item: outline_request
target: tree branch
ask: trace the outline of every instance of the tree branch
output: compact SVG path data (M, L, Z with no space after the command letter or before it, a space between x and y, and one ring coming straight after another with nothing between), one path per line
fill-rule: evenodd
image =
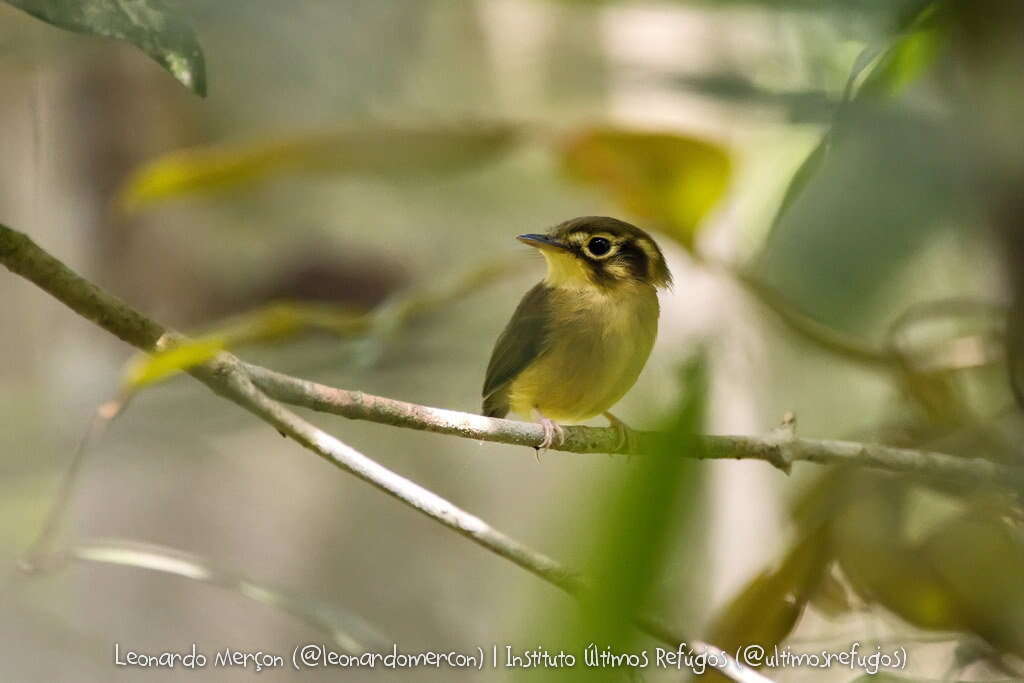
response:
M587 589L579 574L499 531L482 520L430 491L388 469L304 420L262 392L251 379L247 367L233 355L223 352L212 360L192 368L188 372L218 394L236 403L337 467L349 472L418 511L576 597ZM146 318L115 297L89 282L44 251L27 236L0 224L0 263L38 285L75 311L124 340L144 350L160 350L181 341L183 337ZM634 623L643 632L675 648L686 640L654 619L639 616ZM755 671L739 665L726 656L729 666L721 672L740 683L756 683L768 680Z
M138 313L118 298L106 292L77 274L37 245L26 235L0 224L0 261L11 271L31 281L80 315L135 347L148 351L155 350L158 341L165 331L161 326Z
M982 483L1024 481L1024 469L1005 466L979 458L962 458L940 453L855 442L798 438L788 432L761 438L744 436L702 436L704 447L699 454L680 453L680 457L761 460L787 472L793 462L804 462L861 466ZM269 396L286 403L354 419L484 441L533 447L541 443L545 433L539 424L500 419L411 403L354 391L344 390L297 378L250 364L242 364L252 381ZM660 437L656 432L633 432L630 449L618 446L619 436L615 429L581 426L565 426L565 442L551 449L575 453L607 453L638 454L650 451Z

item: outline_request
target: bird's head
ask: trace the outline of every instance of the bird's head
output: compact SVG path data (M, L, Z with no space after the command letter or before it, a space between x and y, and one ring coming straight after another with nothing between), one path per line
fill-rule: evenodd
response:
M561 223L545 234L522 234L517 239L538 249L546 259L548 267L547 284L559 287L615 289L625 285L648 285L655 288L662 288L671 285L671 276L662 253L653 239L644 231L626 222L610 217L587 216L573 219Z

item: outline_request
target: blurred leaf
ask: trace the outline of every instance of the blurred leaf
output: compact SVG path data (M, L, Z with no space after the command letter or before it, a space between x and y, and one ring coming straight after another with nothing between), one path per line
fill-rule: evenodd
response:
M222 337L227 346L232 348L240 345L266 341L289 336L304 329L320 329L342 336L347 336L361 333L369 329L368 311L333 304L297 301L278 301L225 320L206 333L204 337Z
M858 94L862 96L889 96L897 94L925 74L937 59L947 39L945 17L945 1L936 1L927 4L912 17L904 31L885 52L866 78Z
M773 223L773 232L796 198L823 165L831 143L831 138L842 124L844 110L851 102L868 96L879 97L896 95L926 72L937 58L941 44L941 29L936 20L936 3L929 3L914 12L906 30L879 56L879 48L869 46L860 53L851 68L843 98L835 111L832 127L800 166L788 185ZM866 69L869 73L858 89L857 82Z
M934 630L964 630L966 623L957 601L920 551L909 539L906 532L904 498L906 491L905 483L871 472L856 472L845 482L853 495L846 496L846 504L832 524L832 541L840 567L854 589L865 601L880 604L907 621L922 628Z
M805 495L796 508L796 519L801 526L826 524L838 565L851 587L865 602L877 604L915 626L931 631L956 631L980 637L998 652L1024 652L1024 536L1020 527L1018 503L1012 497L977 495L968 500L927 495L931 490L906 479L855 468L840 468L823 476Z
M1005 336L1005 307L986 301L960 297L921 302L908 308L890 325L887 334L887 345L900 361L901 372L898 378L904 390L915 399L934 423L951 427L968 425L977 420L979 401L975 391L974 401L968 401L968 380L979 375L976 370L1006 361ZM999 410L1003 404L1005 382L1000 372L991 388L995 410Z
M803 190L810 180L823 164L828 150L830 129L815 148L801 164L787 187L773 222L773 231L795 199ZM846 106L853 97L856 81L877 56L878 50L869 46L862 50L855 61L848 76L842 99L836 108L832 111L831 122L834 125L841 109Z
M132 392L211 359L219 351L246 345L283 339L305 331L320 330L342 337L365 336L366 345L360 354L362 364L368 364L378 356L382 348L398 330L412 319L438 310L519 270L520 261L502 258L488 261L433 286L415 286L398 293L370 311L335 304L301 301L279 301L223 320L201 335L175 347L149 355L140 353L126 364L122 386L125 391Z
M634 459L618 490L609 491L601 519L596 520L595 529L600 539L586 575L594 587L593 599L585 601L584 611L589 617L588 626L607 631L620 631L639 610L643 609L654 594L668 547L674 540L673 530L679 523L679 504L690 501L682 494L693 487L697 468L692 461L679 457L678 453L700 448L696 435L702 430L708 381L703 359L693 359L682 369L682 383L686 395L668 427L659 452Z
M818 584L811 594L809 603L826 616L835 617L845 614L853 609L853 604L849 593L846 588L836 575L830 571L826 571L821 576Z
M1007 316L1007 337L1006 341L1009 384L1019 408L1024 409L1024 291L1021 291L1020 285L1016 285L1013 305Z
M206 95L206 73L203 53L191 26L163 0L5 0L10 4L54 26L75 32L112 38L130 42L154 59L184 85L201 96Z
M895 376L896 381L909 398L913 399L932 423L952 428L970 424L976 420L976 416L953 384L952 378L942 372L912 371L906 368Z
M853 486L856 482L857 475L854 467L836 465L826 469L801 491L791 504L791 515L794 522L802 531L804 536L834 519L848 502L849 496L854 494Z
M877 47L864 48L852 67L844 96L836 111L833 123L786 187L755 268L759 280L783 293L783 297L822 318L825 309L847 315L865 312L888 273L941 222L965 209L957 206L964 184L948 146L948 130L899 109L890 100L930 70L946 41L941 2L916 3L901 24L900 32L882 53ZM836 318L828 323L835 328L839 322Z
M1020 656L1024 655L1024 538L1021 529L996 512L975 509L951 519L936 529L923 544L922 556L928 561L965 618L967 627L1000 650L1013 652Z
M305 329L322 329L344 336L366 332L370 327L369 314L326 304L295 302L276 302L253 311L230 318L205 334L173 347L150 355L140 353L129 361L123 373L122 390L132 392L163 380L178 372L186 371L213 358L220 351L248 344L267 341L290 336Z
M710 642L728 652L733 652L742 645L757 644L769 651L789 635L808 601L818 586L830 560L827 534L820 531L808 536L792 548L777 570L763 572L752 580L739 594L730 601L714 620L709 637Z
M884 55L878 65L866 78L860 92L866 95L892 95L898 93L921 77L935 61L942 45L940 34L936 29L916 30L897 41Z
M508 150L519 139L520 129L514 125L495 124L420 128L374 125L349 127L323 132L275 138L247 143L223 143L176 151L157 158L136 169L124 182L118 193L117 203L123 210L133 211L161 200L238 188L277 174L292 173L372 174L391 175L440 173L456 171L491 161Z
M800 196L810 181L823 166L828 149L828 134L826 134L810 154L804 160L797 169L786 188L768 234L769 238L776 232L784 216L786 216L795 200Z
M722 101L731 102L744 107L769 107L781 110L787 121L795 123L829 123L837 103L823 90L810 90L782 91L765 88L746 76L738 73L724 72L708 74L689 74L671 75L667 79L671 85Z
M127 391L135 391L149 385L160 381L180 371L184 371L211 359L219 352L226 348L226 341L222 336L189 341L164 351L158 352L150 356L138 355L126 366L122 382L122 388Z
M729 154L719 145L688 136L610 128L594 128L574 135L562 146L563 165L567 174L576 180L597 186L608 193L620 206L640 219L651 222L662 229L688 249L692 250L700 222L724 195L730 178L731 164Z
M679 457L678 452L700 449L700 443L696 436L702 428L707 386L703 358L686 363L682 373L684 400L667 425L658 450L635 458L624 468L622 478L609 490L602 492L600 511L582 532L589 534L592 540L590 559L584 571L587 588L579 594L580 610L569 616L549 616L562 627L550 639L570 652L581 653L591 642L602 652L607 646L616 652L635 652L638 634L633 624L651 608L664 572L668 552L677 542L682 526L693 513L699 464L693 459ZM584 680L621 680L623 673L612 667L597 668L578 666L569 675Z
M751 271L759 282L780 292L788 302L830 327L845 331L892 302L881 297L892 277L932 238L975 215L975 203L969 192L968 169L959 159L950 121L921 115L897 103L874 105L851 105L843 115L840 134L831 134L799 177L797 194L787 196L786 205L764 244Z

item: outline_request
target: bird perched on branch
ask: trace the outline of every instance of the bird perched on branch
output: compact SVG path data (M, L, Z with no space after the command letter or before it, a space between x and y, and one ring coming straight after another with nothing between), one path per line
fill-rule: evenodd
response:
M490 360L483 388L483 414L502 418L511 411L529 418L538 417L545 431L539 450L565 441L561 423L579 422L603 413L620 433L620 448L627 443L628 429L608 411L634 384L647 360L656 336L659 313L657 290L671 284L671 276L659 247L645 231L615 218L588 216L565 221L546 234L522 234L516 239L539 250L547 262L547 277L526 293L497 341Z

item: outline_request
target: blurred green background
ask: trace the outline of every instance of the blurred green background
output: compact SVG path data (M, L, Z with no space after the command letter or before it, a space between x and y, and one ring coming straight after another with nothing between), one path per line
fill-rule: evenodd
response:
M157 320L233 348L247 360L324 383L474 413L490 348L523 292L543 275L543 264L512 238L578 215L613 214L651 230L667 254L677 284L664 298L660 336L644 375L615 412L635 427L668 429L686 447L691 433L766 434L791 410L802 436L882 442L1019 465L1023 432L1012 390L1024 278L1023 214L1024 9L994 0L750 0L675 2L499 0L186 0L166 4L175 26L202 46L207 94L200 98L130 43L61 31L16 8L65 10L74 3L21 0L0 7L0 219ZM414 651L607 642L628 651L655 645L625 626L638 613L655 613L688 637L732 650L749 642L807 651L906 647L911 661L903 680L997 680L1024 673L1024 542L1016 482L980 485L800 464L788 478L765 464L549 454L319 416L311 418L353 447L568 565L588 569L603 593L582 604L328 465L186 378L143 386L122 415L91 443L69 502L60 548L99 547L93 558L27 577L15 566L36 537L97 406L146 373L126 348L27 283L3 272L0 326L0 671L5 680L133 680L155 673L113 667L113 643L143 652L230 647L286 654L303 642ZM148 570L140 542L218 569L282 592L276 607L256 592ZM416 670L401 675L412 680L519 680L545 672ZM853 680L860 671L798 668L763 672L783 681ZM262 671L262 681L321 676L392 681L394 672L308 672ZM160 672L164 679L244 680L252 671ZM628 681L630 671L577 671L577 675ZM645 670L643 680L680 680L677 672Z

